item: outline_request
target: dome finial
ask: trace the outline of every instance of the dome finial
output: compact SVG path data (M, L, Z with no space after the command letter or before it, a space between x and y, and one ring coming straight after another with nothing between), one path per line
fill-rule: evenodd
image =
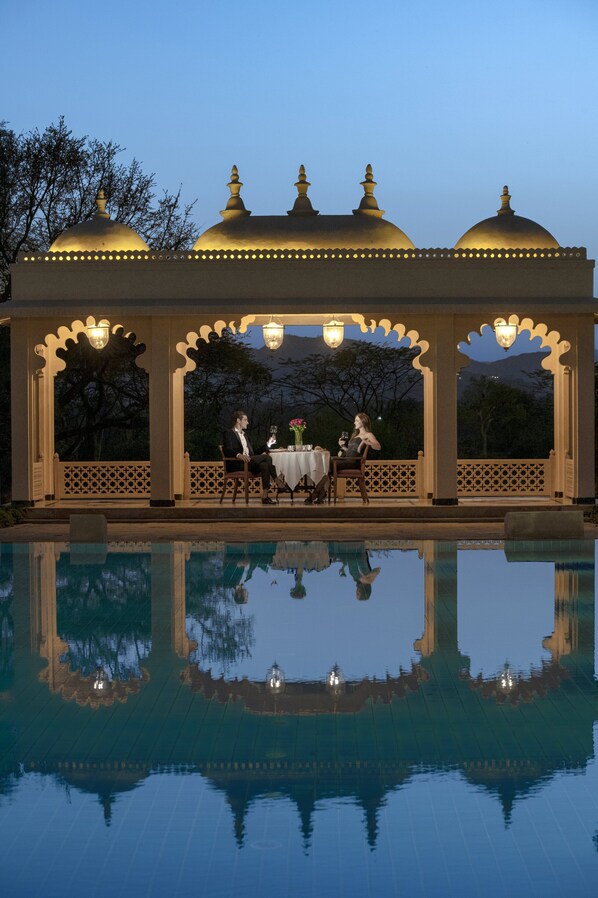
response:
M367 164L364 181L360 182L364 190L364 195L357 210L353 210L353 214L358 214L367 215L371 217L381 218L384 214L384 210L380 210L376 199L374 195L374 189L377 184L373 177L373 172L371 164Z
M240 195L240 191L243 184L239 179L238 170L237 166L233 165L231 171L231 178L227 185L231 194L224 210L220 212L221 217L226 220L249 216L252 213L246 209L243 201Z
M100 188L96 195L96 208L95 217L100 218L104 218L109 219L110 217L109 213L106 212L106 201L104 189Z
M304 165L300 165L298 180L294 185L297 189L298 195L296 199L292 210L288 211L287 215L304 216L312 216L320 213L313 209L311 202L307 195L308 189L311 186L307 179Z
M509 193L507 185L505 185L502 192L501 199L501 207L496 214L501 215L507 214L510 215L515 215L514 210L511 209L510 204L511 195Z

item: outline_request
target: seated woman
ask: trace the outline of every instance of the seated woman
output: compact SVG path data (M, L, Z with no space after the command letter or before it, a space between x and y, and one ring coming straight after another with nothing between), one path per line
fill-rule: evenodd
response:
M354 431L348 441L339 438L339 453L340 459L336 463L337 470L360 466L361 455L367 446L375 450L380 450L381 446L371 429L371 420L365 412L358 412L354 420ZM329 475L325 475L317 484L312 494L305 500L305 504L320 504L324 502L330 480ZM333 468L331 459L329 474L332 473Z

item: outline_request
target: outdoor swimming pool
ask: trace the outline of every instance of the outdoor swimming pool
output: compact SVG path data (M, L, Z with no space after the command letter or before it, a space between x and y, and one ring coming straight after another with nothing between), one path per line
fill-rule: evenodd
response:
M594 896L598 879L598 774L594 747L598 711L595 609L595 543L422 542L126 543L85 547L46 542L0 547L0 871L3 896L288 896Z

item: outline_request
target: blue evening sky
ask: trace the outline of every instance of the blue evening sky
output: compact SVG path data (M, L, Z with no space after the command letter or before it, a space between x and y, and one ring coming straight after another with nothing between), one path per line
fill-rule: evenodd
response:
M598 117L596 112L598 4L592 0L504 0L499 4L438 0L418 4L402 0L290 2L283 0L231 0L227 3L179 0L168 3L105 0L102 4L33 1L25 5L4 3L0 71L5 94L0 114L16 131L42 128L63 114L74 132L116 141L126 148L123 161L135 156L156 176L158 185L173 190L182 184L185 198L196 199L197 233L218 221L228 195L226 185L233 162L239 166L246 206L256 214L284 214L294 200L298 164L306 164L314 207L325 213L349 213L359 202L365 163L372 162L380 207L421 247L451 247L472 224L496 212L503 183L509 184L515 211L540 222L565 246L586 246L592 259L598 255Z

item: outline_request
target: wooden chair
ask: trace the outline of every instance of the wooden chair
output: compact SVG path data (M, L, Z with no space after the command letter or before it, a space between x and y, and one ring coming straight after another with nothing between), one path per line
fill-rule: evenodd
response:
M244 485L245 501L247 505L249 501L249 484L251 479L260 479L260 473L254 473L249 470L249 461L243 461L243 468L235 471L227 471L227 461L234 461L238 462L241 460L234 458L226 457L222 445L219 446L223 464L223 486L219 504L222 504L225 495L229 480L233 481L234 485L232 500L235 504L239 484L242 480Z
M346 481L351 478L358 481L362 498L364 504L369 504L369 500L365 483L365 471L366 461L369 448L367 444L359 459L359 465L354 467L338 468L338 464L346 459L336 457L332 459L332 486L335 505L337 501L337 484L339 479Z

